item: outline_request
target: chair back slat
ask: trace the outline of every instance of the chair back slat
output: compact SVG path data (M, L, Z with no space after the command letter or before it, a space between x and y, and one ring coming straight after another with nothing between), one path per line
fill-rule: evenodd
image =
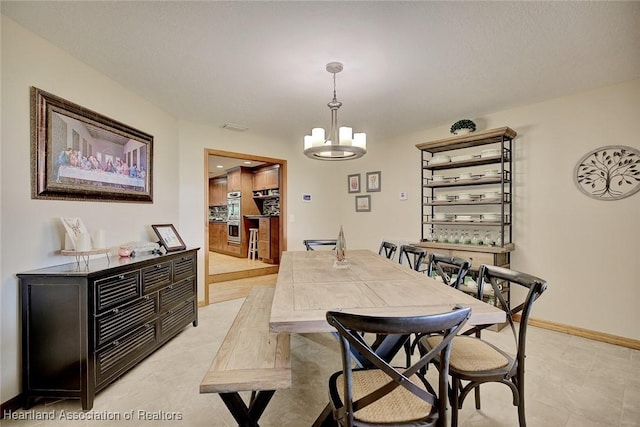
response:
M539 278L531 275L502 267L487 265L482 265L479 271L478 292L481 299L484 291L485 284L489 282L495 296L507 314L507 319L513 333L517 350L518 365L523 366L525 353L526 335L528 320L533 304L547 288L547 284L545 280ZM507 281L511 284L522 286L528 290L526 297L522 303L514 307L510 307L502 294L502 290L498 283L498 280ZM514 315L520 313L519 331L516 331L515 323L513 319Z
M394 244L390 242L384 241L382 241L382 242L379 249L378 254L384 256L388 259L393 259L395 253L397 249L397 245Z
M435 253L430 253L429 257L427 274L431 276L435 273L442 278L443 282L447 285L459 289L466 275L471 267L471 261L467 259L459 257L455 257L443 254ZM456 277L455 281L451 281L451 275L446 270L455 271Z
M418 247L410 245L401 245L399 251L398 262L403 265L403 261L408 263L410 267L416 271L421 271L420 268L423 262L427 255L427 251L423 248Z
M450 342L468 319L471 313L471 308L466 308L457 308L450 312L433 315L402 317L371 316L331 311L326 313L327 322L335 328L340 339L341 355L344 379L344 406L337 411L339 419L347 420L347 425L352 425L355 412L381 399L401 386L420 399L432 406L432 411L442 410L441 402L438 401L437 395L446 395L445 379L448 374L448 363L450 351ZM444 337L440 343L407 368L396 368L380 357L372 346L363 337L365 333L384 335L400 335L442 333ZM353 356L356 352L370 362L372 369L378 369L388 377L388 381L382 382L378 388L354 400L353 395ZM436 393L423 374L425 366L437 358L439 356L440 366L444 368L439 384L440 392ZM411 380L415 377L425 386L421 387Z
M303 241L303 245L304 244L307 251L315 251L314 247L327 246L331 246L334 251L337 244L337 239L308 239Z

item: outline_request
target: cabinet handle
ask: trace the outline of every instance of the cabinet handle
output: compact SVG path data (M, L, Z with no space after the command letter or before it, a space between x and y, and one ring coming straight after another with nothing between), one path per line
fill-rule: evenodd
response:
M144 325L145 329L149 329L151 325L149 323L145 323Z
M157 264L156 266L155 264L155 268L158 269L162 267L162 265L161 264Z
M173 290L173 285L171 285L166 288L169 290Z
M118 344L120 344L118 340L115 340L113 343L114 348L115 347L120 345Z
M150 299L149 295L145 295L143 298L146 300L149 300Z
M119 309L118 308L114 308L112 311L113 314L117 314L119 313Z
M125 275L120 275L119 274L118 279L123 280L125 277Z

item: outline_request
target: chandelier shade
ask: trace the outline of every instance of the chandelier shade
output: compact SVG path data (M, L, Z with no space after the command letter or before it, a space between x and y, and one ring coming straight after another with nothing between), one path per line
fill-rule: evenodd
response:
M329 133L325 138L325 132L324 128L313 128L310 135L304 136L304 154L313 159L333 161L357 159L366 154L366 133L353 133L352 127L338 127L337 111L343 104L336 99L336 91L335 74L343 70L343 64L338 62L331 62L326 66L326 70L333 75L334 87L333 98L327 105L331 111L331 124Z

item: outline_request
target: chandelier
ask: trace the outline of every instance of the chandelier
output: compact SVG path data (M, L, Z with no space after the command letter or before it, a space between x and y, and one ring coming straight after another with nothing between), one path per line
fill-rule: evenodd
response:
M326 65L326 70L333 75L334 89L333 94L333 98L327 105L331 111L331 125L328 136L325 140L325 130L322 128L313 128L311 134L304 137L304 154L309 157L314 159L335 161L340 160L347 160L360 158L366 154L366 133L352 133L352 128L348 127L342 127L338 128L337 117L337 111L343 104L336 99L336 82L335 75L343 70L343 64L339 62L331 62Z

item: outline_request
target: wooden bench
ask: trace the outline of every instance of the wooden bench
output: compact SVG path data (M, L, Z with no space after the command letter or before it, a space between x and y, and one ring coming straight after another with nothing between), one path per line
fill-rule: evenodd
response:
M257 426L259 419L277 389L291 388L290 336L286 333L270 333L269 328L269 318L275 288L259 286L252 289L242 306L200 385L200 393L218 393L240 426ZM248 407L244 402L238 392L251 391L251 398Z

